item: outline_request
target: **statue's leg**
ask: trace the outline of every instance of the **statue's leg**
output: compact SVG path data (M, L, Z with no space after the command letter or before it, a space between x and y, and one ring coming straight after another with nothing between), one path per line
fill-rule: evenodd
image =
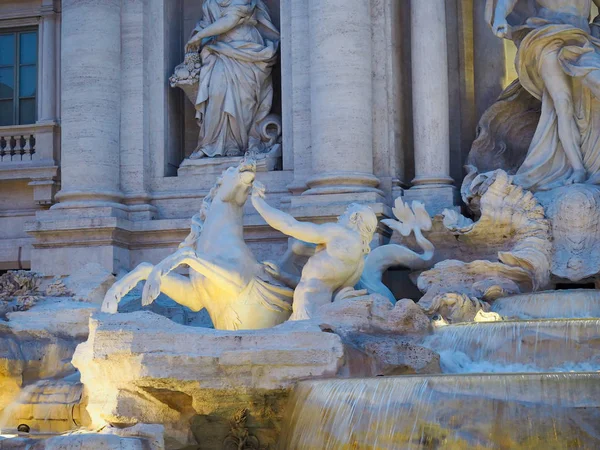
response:
M577 183L585 181L586 174L581 151L581 135L576 121L573 100L573 94L569 77L564 71L559 60L559 48L543 53L541 62L540 73L545 85L547 91L553 101L555 110L557 114L559 137L567 157L575 173L570 178L569 182L573 183Z
M129 273L119 280L110 288L105 296L102 308L102 312L115 313L118 311L118 305L121 299L137 285L141 281L147 280L155 267L149 263L142 263ZM176 302L188 307L193 310L198 311L203 308L202 303L190 280L183 276L176 274L170 274L163 278L161 285L161 291Z
M141 281L145 280L152 271L154 267L151 263L142 263L122 278L113 284L106 294L101 308L102 312L113 313L111 314L117 313L120 300L136 286Z
M289 320L295 321L302 320L308 320L315 317L318 310L323 306L329 304L333 301L333 293L330 287L318 280L311 280L307 282L302 281L295 290L293 302L293 312Z
M208 278L214 283L220 283L232 290L242 290L246 285L240 272L236 270L224 268L213 262L198 256L194 252L187 249L182 249L164 260L155 267L148 276L144 289L142 297L142 304L145 305L152 303L158 296L162 290L162 283L165 278L171 271L184 264L188 265L190 269Z

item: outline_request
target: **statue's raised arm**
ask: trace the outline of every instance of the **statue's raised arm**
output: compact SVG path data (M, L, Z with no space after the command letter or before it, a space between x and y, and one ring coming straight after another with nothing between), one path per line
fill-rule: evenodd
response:
M507 21L507 17L512 13L519 0L487 0L486 9L485 13L487 22L498 37L505 38L509 38L510 34L510 27Z

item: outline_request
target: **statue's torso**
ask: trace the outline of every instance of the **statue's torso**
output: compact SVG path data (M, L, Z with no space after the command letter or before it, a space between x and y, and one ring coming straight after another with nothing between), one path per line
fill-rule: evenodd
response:
M546 14L557 15L563 14L568 15L581 17L587 19L589 18L591 9L591 0L537 0L537 2L542 9L543 14L546 9Z

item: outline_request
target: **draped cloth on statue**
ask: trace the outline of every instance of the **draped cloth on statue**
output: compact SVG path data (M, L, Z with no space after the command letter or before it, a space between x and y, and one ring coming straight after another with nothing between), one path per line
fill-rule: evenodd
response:
M267 9L262 0L205 0L203 7L203 19L196 28L196 32L226 16L236 16L239 20L238 25L228 32L205 40L201 53L202 65L200 74L199 91L196 103L196 116L200 125L200 136L198 150L208 156L226 155L231 156L239 155L261 144L257 126L270 112L272 106L273 92L271 73L276 57L279 41L279 33L272 23Z
M542 101L542 112L539 124L525 160L515 177L515 182L523 187L534 191L551 189L561 185L573 172L558 136L558 120L552 99L545 88L540 72L541 60L547 52L558 52L558 60L563 70L569 77L576 122L580 133L583 162L589 178L588 182L596 182L600 180L600 100L594 96L593 92L600 92L596 77L588 77L590 72L600 70L600 41L592 37L588 31L569 24L550 24L542 19L531 19L526 23L531 29L520 44L517 59L517 69L522 86L534 96Z

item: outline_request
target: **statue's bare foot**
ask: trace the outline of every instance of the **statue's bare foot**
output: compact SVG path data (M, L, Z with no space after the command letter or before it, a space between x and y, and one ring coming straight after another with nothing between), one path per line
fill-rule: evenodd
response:
M587 174L585 169L578 169L580 170L575 170L571 176L566 179L565 184L566 185L577 184L585 182Z
M205 157L206 155L202 150L198 149L197 149L190 155L189 159L192 160L197 160Z

